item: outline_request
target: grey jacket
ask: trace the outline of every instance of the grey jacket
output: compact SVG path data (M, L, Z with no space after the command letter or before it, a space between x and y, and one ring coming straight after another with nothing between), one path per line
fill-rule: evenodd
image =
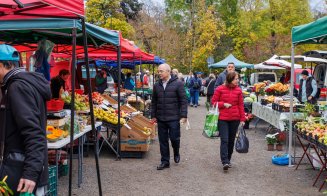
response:
M227 70L225 70L221 73L220 73L216 80L216 82L214 88L215 89L219 86L223 84L224 84L225 80L226 80L227 74L228 73Z

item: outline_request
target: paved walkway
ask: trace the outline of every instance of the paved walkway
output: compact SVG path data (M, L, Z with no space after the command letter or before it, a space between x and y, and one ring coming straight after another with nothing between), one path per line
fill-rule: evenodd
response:
M260 122L257 129L251 129L247 131L248 136L250 140L250 152L247 154L239 154L235 152L232 159L233 167L228 173L224 173L219 159L219 151L220 139L207 139L201 135L206 111L204 105L204 98L201 98L201 106L197 108L189 108L189 118L192 129L188 131L182 130L181 151L181 163L176 165L171 158L171 168L161 171L157 171L156 166L160 160L159 146L158 141L153 143L150 150L143 159L124 159L117 162L107 148L102 151L100 158L101 174L103 191L103 195L153 195L157 196L178 195L192 195L196 196L201 195L229 195L233 196L246 195L270 196L277 195L309 195L307 196L322 195L318 191L318 187L312 187L313 179L317 171L310 170L308 165L302 165L298 171L294 171L294 168L276 166L271 163L271 156L278 153L277 151L269 152L266 149L265 135L264 131L268 124ZM84 182L81 188L77 190L75 182L73 193L80 196L98 195L94 158L91 156L85 159L84 176ZM68 178L63 176L60 180L59 195L67 195L67 190ZM76 172L76 162L74 162L74 175ZM78 181L75 176L74 182Z

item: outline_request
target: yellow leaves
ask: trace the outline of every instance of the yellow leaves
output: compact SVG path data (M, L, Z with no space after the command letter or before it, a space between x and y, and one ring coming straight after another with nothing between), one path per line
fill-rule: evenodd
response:
M115 18L109 18L104 25L105 28L113 30L118 30L122 32L123 37L128 38L130 38L134 36L135 32L134 28L128 23L125 21Z

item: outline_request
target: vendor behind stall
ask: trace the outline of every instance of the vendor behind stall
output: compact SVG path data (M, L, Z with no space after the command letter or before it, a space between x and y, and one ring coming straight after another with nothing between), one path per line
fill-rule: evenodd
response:
M96 91L102 94L104 93L105 89L107 89L107 74L106 69L103 68L96 76L95 79Z
M129 90L133 90L135 86L135 83L132 77L131 78L131 73L127 73L126 77L127 76L124 83L124 88Z
M52 98L59 98L62 93L62 92L66 90L65 85L66 85L66 81L68 80L70 73L67 69L62 69L61 71L60 69L59 75L51 79L51 86Z
M301 74L302 75L302 79L300 81L300 87L299 91L298 98L301 102L302 103L308 102L312 104L315 104L317 100L316 101L317 88L317 84L315 80L309 73L307 70L303 70Z

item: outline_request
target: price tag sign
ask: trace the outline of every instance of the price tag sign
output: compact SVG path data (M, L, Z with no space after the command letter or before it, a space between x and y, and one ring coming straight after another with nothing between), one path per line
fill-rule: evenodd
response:
M110 109L104 104L99 105L102 106L100 107L108 111Z
M106 100L103 100L103 104L107 105L107 106L111 104Z

